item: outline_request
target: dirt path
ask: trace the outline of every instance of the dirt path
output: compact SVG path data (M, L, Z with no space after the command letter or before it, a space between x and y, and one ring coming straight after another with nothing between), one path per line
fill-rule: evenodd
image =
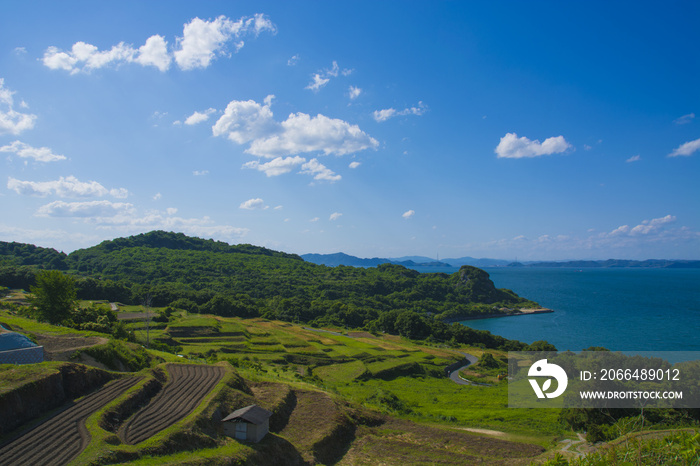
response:
M200 404L203 399L223 377L225 372L223 367L218 366L198 365L168 364L167 369L170 375L170 380L159 394L150 403L127 422L120 432L120 436L126 444L136 444L145 440L187 416Z
M90 437L85 426L85 420L91 415L105 405L119 396L141 379L136 377L128 377L111 382L101 389L85 397L76 403L72 403L66 408L11 442L0 449L0 459L3 465L33 465L31 466L66 464L78 455L89 443Z
M68 360L73 353L78 350L88 348L97 345L106 344L109 340L104 337L86 337L78 334L52 335L37 334L36 338L39 345L44 347L44 350L47 360Z

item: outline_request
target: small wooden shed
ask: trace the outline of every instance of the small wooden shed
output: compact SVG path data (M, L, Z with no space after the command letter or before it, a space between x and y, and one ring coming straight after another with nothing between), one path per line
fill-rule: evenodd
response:
M269 432L269 419L272 414L270 411L256 405L251 405L235 411L222 420L225 434L239 440L245 440L254 442L258 442Z

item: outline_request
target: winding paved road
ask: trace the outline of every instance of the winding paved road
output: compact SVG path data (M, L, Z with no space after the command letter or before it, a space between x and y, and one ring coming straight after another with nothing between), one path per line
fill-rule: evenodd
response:
M477 385L475 383L461 379L459 376L459 372L470 365L475 364L479 359L475 356L467 353L463 353L468 363L460 367L453 371L449 374L449 378L454 382L461 385Z

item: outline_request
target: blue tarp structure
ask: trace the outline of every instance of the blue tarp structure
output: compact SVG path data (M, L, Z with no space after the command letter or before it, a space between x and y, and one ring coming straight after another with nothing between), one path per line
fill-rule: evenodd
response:
M0 351L5 351L17 349L22 348L28 348L38 346L30 340L26 336L13 332L8 332L6 333L0 333Z
M0 325L0 364L25 364L38 363L43 361L43 347L38 346L27 337L21 334L14 332L10 332Z

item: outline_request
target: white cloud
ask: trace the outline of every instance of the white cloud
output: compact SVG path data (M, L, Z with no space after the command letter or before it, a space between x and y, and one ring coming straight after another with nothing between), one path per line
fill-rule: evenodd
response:
M287 65L290 66L295 66L298 62L300 60L300 56L298 54L293 56L287 61Z
M644 220L641 224L636 226L629 231L629 235L647 235L658 232L664 225L676 222L676 217L671 215L667 215L667 216L650 220Z
M79 41L73 45L70 52L64 52L54 46L48 47L43 56L43 62L45 66L51 69L62 69L74 74L82 71L87 72L114 64L116 65L133 62L140 57L140 52L131 46L121 42L108 50L101 51L94 45ZM150 53L150 47L144 50ZM149 61L145 57L142 61ZM149 62L149 65L154 64Z
M331 214L329 218L331 221L335 221L339 219L343 214L338 212L335 212Z
M388 120L390 118L394 117L397 113L396 109L392 108L388 108L388 109L379 110L373 112L373 116L376 121L381 122Z
M14 102L13 95L16 93L4 87L4 79L0 77L0 134L10 134L17 135L26 130L33 128L36 119L36 115L18 112L14 108Z
M313 175L315 180L322 180L334 182L340 180L342 177L336 174L331 170L326 167L322 164L318 162L315 158L302 165L300 173L305 174Z
M166 209L166 213L171 216L176 214L178 211L178 209L176 208L171 207Z
M115 203L105 200L99 201L75 202L54 201L39 208L36 215L43 217L79 217L84 218L91 217L112 217L119 214L124 214L133 212L133 205L129 203Z
M273 157L281 155L292 155L300 153L317 152L322 152L326 155L343 155L360 151L370 148L377 148L380 143L365 133L356 125L351 124L339 119L333 119L320 114L314 117L303 113L290 114L286 121L280 123L280 131L267 137L254 139L246 152L263 157Z
M258 170L264 172L269 177L276 176L291 172L296 167L303 164L306 160L305 158L298 156L293 157L278 157L266 163L260 163L257 161L251 161L244 164L242 168L249 168Z
M319 221L320 219L319 217L315 217L311 219L310 218L309 222L314 223Z
M116 198L124 198L128 197L128 191L123 188L109 190L96 181L82 182L72 175L65 178L61 177L55 181L41 182L23 181L10 177L8 179L7 188L13 190L19 194L44 197L52 194L61 197L101 197L109 194Z
M242 18L237 21L233 21L222 15L212 21L206 21L199 18L195 18L185 25L183 31L183 37L176 39L179 49L174 52L175 60L182 70L190 70L196 68L206 68L217 55L226 55L226 43L233 39L239 39L250 32L257 35L264 31L276 33L276 26L262 14L257 14L252 18ZM235 44L237 52L242 46L244 42L240 41Z
M162 194L160 192L156 193L153 197L153 200L157 200L156 201L161 199L162 198Z
M143 46L139 48L135 61L144 66L154 66L162 72L167 71L169 68L172 60L167 48L167 42L163 36L155 35L148 38Z
M349 168L353 169L358 168L361 164L360 162L354 161L349 164Z
M375 111L373 113L373 118L378 122L383 122L393 117L411 115L420 116L424 114L428 107L421 101L420 101L417 106L406 108L400 111L393 108L391 108Z
M184 70L208 67L215 57L227 54L226 45L229 41L237 40L234 45L237 52L244 44L240 38L246 35L258 35L264 31L276 33L276 27L268 18L261 14L256 14L253 18L246 17L233 21L222 15L212 21L206 21L196 17L183 26L183 36L176 39L176 50L171 53L168 49L168 44L163 36L155 35L148 38L145 43L137 49L131 45L121 42L108 50L101 51L94 45L81 41L74 43L70 51L63 51L53 45L46 49L42 61L46 67L56 70L60 69L68 71L72 74L89 71L112 65L117 66L127 63L135 63L145 66L154 66L163 72L168 70L173 60Z
M360 96L363 90L359 88L354 86L350 86L348 91L350 100L353 100Z
M306 162L302 157L290 157L302 153L318 152L327 155L343 155L371 148L376 149L379 145L378 141L366 134L357 126L339 119L333 119L320 114L314 117L303 113L293 113L283 122L275 121L270 107L274 96L267 96L264 106L252 100L244 101L231 101L222 115L212 128L213 135L225 137L239 144L250 143L246 153L275 160L262 164L256 161L247 163L243 166L264 171L270 176L288 172L296 165Z
M415 211L413 210L409 210L402 214L402 217L405 219L409 219L415 215Z
M700 149L700 138L695 140L687 142L676 148L673 152L668 155L668 157L685 156L689 156Z
M8 145L0 147L0 152L9 152L17 154L20 157L33 159L38 162L53 162L67 159L62 155L54 154L48 147L35 148L18 140Z
M689 113L691 114L687 114L680 117L675 120L674 121L675 124L681 125L689 123L695 118L695 114L693 113Z
M280 125L273 120L273 114L270 107L273 96L269 96L265 99L266 105L261 105L253 100L243 101L231 101L227 106L223 114L217 121L212 128L213 136L226 136L231 140L239 144L243 144L258 138L261 138L279 131Z
M631 162L635 162L641 160L641 159L640 155L636 155L627 159L626 162L631 163Z
M191 115L185 119L184 124L187 125L195 125L202 122L207 121L212 114L216 113L216 109L210 108L201 113L196 111Z
M318 91L327 84L330 80L330 78L337 77L341 74L344 76L347 76L351 74L353 70L351 69L343 69L341 70L337 62L333 60L331 69L325 69L316 73L312 74L312 82L305 88L314 91Z
M255 199L250 199L240 204L239 208L247 210L264 210L270 207L265 205L263 199L259 198L253 198Z
M498 158L527 158L564 152L572 146L565 140L563 136L551 137L547 139L542 143L537 140L532 141L525 137L518 138L516 133L508 133L501 138L499 143L495 150Z
M197 170L193 171L193 175L196 176L204 176L208 174L209 172L208 170L204 170L200 171Z
M305 88L311 90L316 91L325 86L330 80L330 78L325 78L320 75L320 74L317 73L312 75L312 82Z

